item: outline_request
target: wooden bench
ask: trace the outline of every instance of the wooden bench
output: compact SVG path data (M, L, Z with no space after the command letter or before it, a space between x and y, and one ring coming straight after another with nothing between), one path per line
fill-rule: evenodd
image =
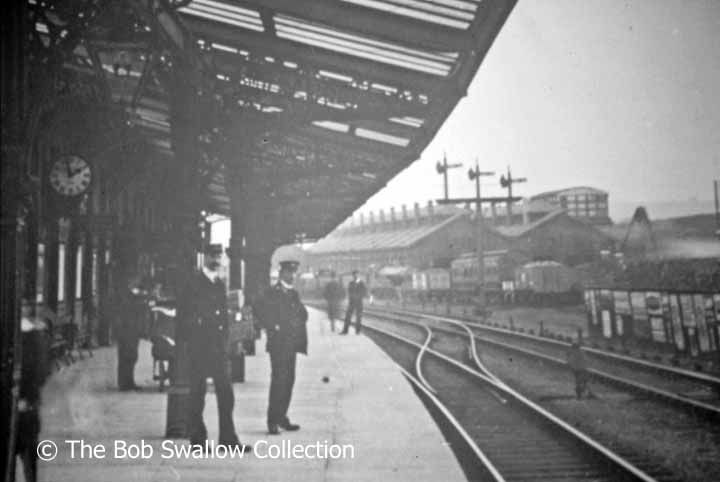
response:
M71 343L67 336L69 331L67 327L71 326L68 322L51 326L49 332L50 344L49 349L50 353L49 354L57 369L59 369L61 360L65 362L66 366L74 361L71 351Z
M76 351L80 360L84 359L83 352L84 351L91 357L93 356L90 332L87 330L81 329L79 325L75 324L70 324L71 330L71 334L69 339L70 343L70 351Z

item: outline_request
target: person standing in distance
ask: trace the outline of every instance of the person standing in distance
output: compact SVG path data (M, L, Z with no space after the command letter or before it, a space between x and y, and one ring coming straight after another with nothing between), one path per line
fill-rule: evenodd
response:
M348 306L344 322L344 326L341 334L347 334L350 326L350 323L353 312L355 313L355 328L356 334L359 334L361 330L363 303L364 298L367 296L367 290L363 281L358 278L358 270L352 272L353 278L348 284L347 293L348 291Z
M268 434L277 435L280 428L287 431L295 431L300 429L299 425L291 423L287 415L295 379L296 353L307 354L307 332L306 327L308 313L293 285L294 276L299 265L298 261L280 261L279 281L267 290L253 305L253 311L261 327L265 329L267 336L266 349L270 356L271 368L271 379L267 417Z
M330 275L331 279L325 287L323 295L327 304L328 319L330 319L331 331L335 332L335 319L338 318L338 313L340 310L340 303L345 295L342 285L337 281L335 272L331 272Z
M222 249L221 245L209 245L204 254L204 265L200 271L193 272L177 301L177 311L179 334L178 338L186 343L190 370L189 377L190 386L188 428L190 443L194 445L205 445L207 438L207 432L203 419L204 402L206 393L206 379L212 376L217 401L219 420L219 444L229 447L238 447L244 452L251 450L250 446L238 442L232 415L234 403L234 395L227 371L227 349L229 329L226 288L219 276L219 272Z
M575 382L576 399L580 400L585 393L590 398L594 397L588 385L589 374L586 360L581 345L581 341L575 341L568 350L566 355L568 365L573 374Z
M127 283L121 288L116 301L115 332L117 340L118 364L118 387L120 391L139 390L134 379L134 371L138 356L139 340L145 335L147 312L146 298L147 294L147 283L136 276L128 275Z

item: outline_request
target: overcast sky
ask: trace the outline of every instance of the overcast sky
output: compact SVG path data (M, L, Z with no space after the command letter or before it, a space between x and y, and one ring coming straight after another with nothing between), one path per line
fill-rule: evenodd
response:
M450 196L473 196L475 188L465 173L478 156L483 170L503 171L510 164L514 175L528 177L529 183L518 185L516 193L523 195L575 185L589 185L610 191L611 216L628 216L617 211L621 202L712 200L712 179L720 179L720 0L520 0L482 64L465 97L418 160L367 202L361 211L438 198L442 193L442 180L433 167L446 151L449 162L464 162L466 168L450 173ZM496 178L485 181L483 195L501 195Z

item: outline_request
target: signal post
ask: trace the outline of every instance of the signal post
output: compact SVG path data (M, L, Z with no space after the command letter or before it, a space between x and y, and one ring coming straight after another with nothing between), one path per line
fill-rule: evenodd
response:
M435 201L439 204L463 204L474 203L476 207L476 228L475 232L476 250L478 261L478 269L477 278L478 290L475 305L475 314L483 314L486 312L486 307L484 265L483 229L482 208L483 203L488 203L494 206L496 203L507 202L509 212L509 207L512 202L520 201L521 197L513 197L510 190L509 197L482 197L480 187L480 178L486 176L494 176L495 172L489 172L481 171L479 167L479 163L476 159L476 164L474 168L469 169L468 174L469 179L475 181L476 189L476 196L473 198L448 198L446 186L445 198ZM501 181L501 186L505 188L504 175ZM444 172L439 169L440 165L438 162L438 172L446 174L446 168ZM526 179L509 181L511 182L524 182ZM509 169L508 176L511 179ZM447 165L446 159L444 164Z

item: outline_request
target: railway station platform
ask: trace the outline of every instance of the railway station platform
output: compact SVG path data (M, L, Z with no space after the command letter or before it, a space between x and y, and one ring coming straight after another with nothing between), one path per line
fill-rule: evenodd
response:
M269 383L269 361L264 349L264 339L258 341L256 356L246 357L246 382L234 384L235 402L234 417L240 441L254 446L255 452L241 457L220 457L220 452L200 458L176 454L179 447L189 447L186 440L164 440L167 397L152 381L150 345L143 341L135 379L144 389L139 392L117 392L115 382L116 352L114 348L97 349L94 356L55 372L44 388L41 440L49 440L58 447L57 458L39 464L39 480L48 482L113 481L188 481L369 480L465 480L464 474L436 424L393 362L368 338L353 333L344 337L332 332L323 312L309 308L309 356L298 356L296 383L289 415L292 420L302 426L301 431L272 436L266 433L265 416ZM205 418L210 440L217 440L217 410L211 384L206 401ZM78 443L67 440L81 440L94 447L104 447L104 457L92 455L89 449L80 454ZM328 457L311 457L319 451L313 448L293 457L292 452L318 446ZM127 449L128 453L115 449L116 440ZM71 443L76 449L73 457Z

